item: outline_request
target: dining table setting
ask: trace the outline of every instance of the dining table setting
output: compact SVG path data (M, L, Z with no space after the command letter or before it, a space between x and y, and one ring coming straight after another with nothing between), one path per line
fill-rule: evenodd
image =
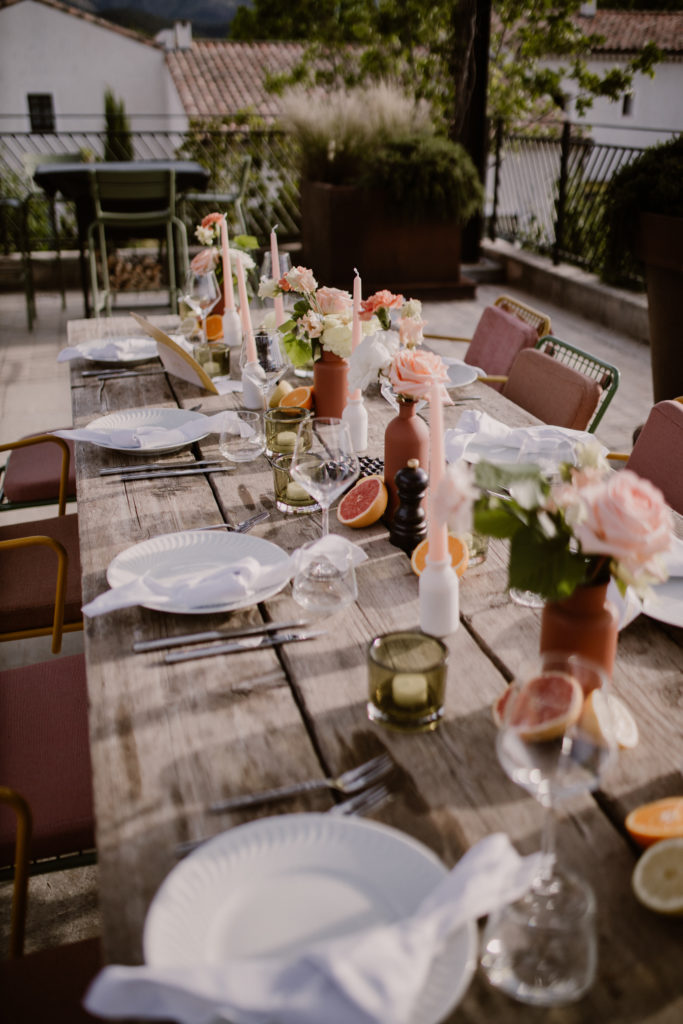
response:
M539 645L543 612L509 598L509 541L495 533L477 550L473 537L457 574L448 562L447 590L429 558L418 576L415 557L392 541L386 515L352 528L337 509L353 488L382 476L387 430L398 414L389 389L354 378L347 391L363 408L360 433L339 428L340 419L292 406L267 407L283 369L261 388L265 409L248 409L239 384L218 394L170 372L136 318L116 315L107 321L70 320L65 355L70 361L74 437L100 904L105 967L87 994L85 1006L99 1017L262 1024L404 1024L527 1021L537 1013L561 1024L592 1020L672 1023L683 1015L682 918L643 906L631 881L642 850L624 822L640 805L683 795L683 521L674 515L668 581L644 598L612 588L620 619L611 679L588 683L588 668L547 660ZM552 472L589 439L539 423L459 360L434 356L441 366L428 403L410 411L431 435L431 455L422 461L433 482L456 463L535 464ZM578 709L551 735L515 731L515 686L533 664L532 680L551 673ZM511 917L546 870L551 817L557 864L577 881L572 903L557 899L550 919ZM586 729L564 776L538 754L576 723L594 704L592 739ZM608 684L638 730L621 748L603 727L596 691ZM427 517L429 549L447 540L446 517L435 530L434 492L430 492ZM151 317L155 329L176 338L178 317ZM295 389L310 379L289 364L285 375ZM490 484L496 512L511 496Z

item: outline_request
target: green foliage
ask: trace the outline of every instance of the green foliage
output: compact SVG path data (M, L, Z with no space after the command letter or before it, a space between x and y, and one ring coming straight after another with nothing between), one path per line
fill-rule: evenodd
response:
M611 283L620 284L642 269L635 256L640 213L657 213L683 218L683 134L669 141L649 148L613 176L606 191L605 222L606 226L605 259L602 273L603 279Z
M382 190L396 207L412 219L431 218L443 221L456 220L463 224L482 207L483 189L473 162L462 146L444 137L419 134L388 141L368 154L368 163L359 183L366 187Z
M105 92L105 124L106 134L104 152L104 161L128 161L133 159L134 154L130 123L125 111L125 106L123 102L116 99L112 91L108 87Z

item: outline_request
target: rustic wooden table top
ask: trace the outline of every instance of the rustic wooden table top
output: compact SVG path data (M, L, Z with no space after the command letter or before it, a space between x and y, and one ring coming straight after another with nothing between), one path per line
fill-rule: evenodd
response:
M155 891L176 862L174 851L179 842L217 833L249 819L274 813L325 810L333 799L324 793L246 812L210 816L206 808L221 797L339 772L385 749L397 764L394 797L373 816L417 838L451 867L470 846L491 832L504 831L523 854L539 848L542 811L535 801L507 779L495 756L491 705L521 663L538 650L540 612L512 604L507 595L505 545L492 542L486 562L467 571L460 586L461 626L447 641L450 653L444 722L433 734L402 735L371 724L366 717L366 647L372 637L388 630L416 627L418 584L405 554L390 544L383 524L351 532L331 515L331 529L362 545L370 559L357 570L359 601L330 619L327 635L302 644L168 665L159 653L133 654L132 642L177 634L202 627L289 620L301 613L287 588L265 604L227 615L177 616L134 607L87 620L85 628L103 930L107 959L123 963L141 962L142 923ZM557 836L560 860L592 883L598 902L599 966L596 984L580 1004L545 1013L545 1019L562 1022L680 1021L683 1017L683 924L643 909L632 894L629 880L638 854L622 826L627 812L645 801L683 792L683 631L641 616L621 632L613 687L636 716L642 737L636 749L624 751L598 794L576 797L563 808ZM320 534L319 515L286 518L275 509L270 468L264 457L225 474L122 483L99 475L100 468L130 464L131 457L85 444L77 445L78 498L84 599L89 601L107 588L105 571L114 556L135 543L161 534L239 519L264 506L271 516L252 530L290 552ZM238 405L236 396L209 396L178 379L159 374L100 382L81 377L84 363L72 363L73 422L79 426L106 412L143 406L196 407L207 413ZM478 971L467 993L448 1021L527 1021L541 1013L500 995ZM532 422L526 413L483 384L474 383L457 396L479 396L475 406L514 426ZM390 407L381 399L371 402L369 455L381 456ZM94 321L70 322L69 344L93 335ZM203 457L218 456L215 434L192 448ZM455 423L463 406L445 408L446 427ZM188 459L188 449L167 457L169 463Z

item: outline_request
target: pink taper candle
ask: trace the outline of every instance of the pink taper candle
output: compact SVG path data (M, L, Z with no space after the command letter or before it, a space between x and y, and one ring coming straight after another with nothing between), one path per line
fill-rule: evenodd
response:
M356 269L353 288L353 310L352 333L352 352L360 344L362 332L360 316L362 296L362 281ZM361 389L355 389L349 396L351 399L356 400L361 398Z
M233 281L229 248L229 241L226 215L223 215L220 224L222 255L223 274L224 300L226 310L234 310L235 306Z
M276 226L271 230L270 240L271 252L272 274L273 279L277 282L280 278L280 269L279 254L276 231ZM276 324L279 327L285 320L283 295L279 294L275 296L274 301Z
M236 264L240 309L243 330L246 340L246 346L247 362L252 363L257 362L257 357L248 299L243 265L241 260L237 257Z
M440 384L436 378L431 381L430 400L430 459L429 482L428 527L428 558L434 562L442 561L448 558L448 538L446 522L438 522L433 509L433 495L444 474L445 464L443 413Z

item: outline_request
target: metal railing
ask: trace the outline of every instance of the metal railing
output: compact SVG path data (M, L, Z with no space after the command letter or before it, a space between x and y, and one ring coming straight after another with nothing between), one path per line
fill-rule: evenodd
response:
M605 145L579 134L579 127L565 121L556 131L546 135L505 133L499 123L496 128L489 178L490 210L487 233L491 239L500 238L521 243L522 247L550 257L557 266L562 260L599 274L603 266L605 251L605 228L604 219L606 187L612 176L652 143L643 131L643 146ZM634 277L631 283L636 287L641 285L640 279Z

